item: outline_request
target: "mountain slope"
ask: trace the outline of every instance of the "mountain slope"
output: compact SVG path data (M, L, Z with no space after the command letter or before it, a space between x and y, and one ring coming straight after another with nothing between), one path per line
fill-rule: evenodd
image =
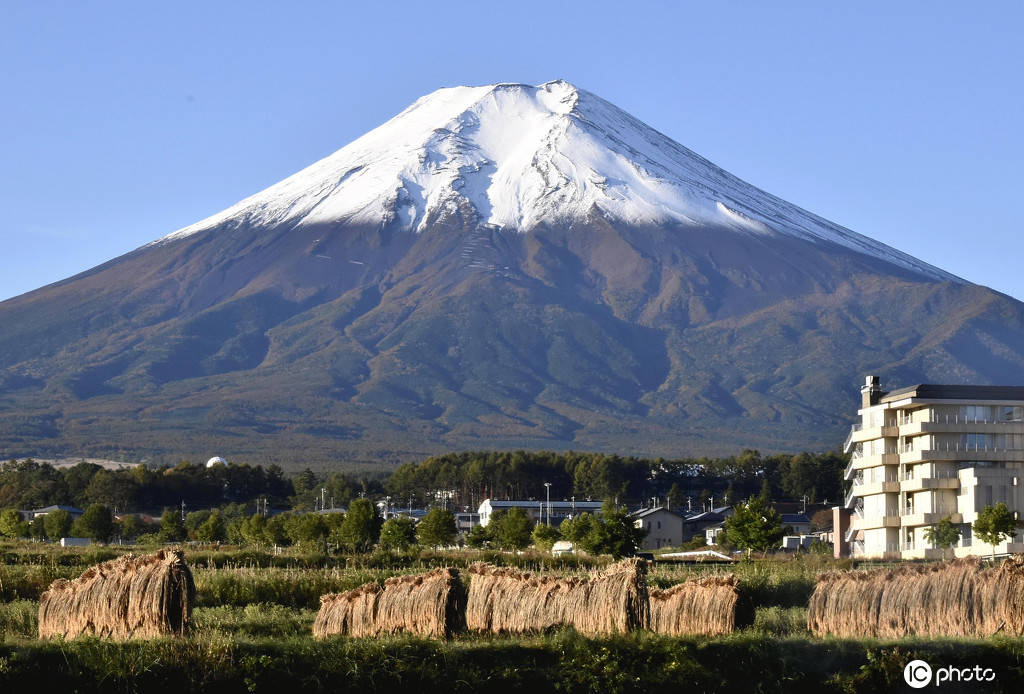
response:
M171 459L217 453L286 463L390 461L452 448L523 447L598 449L666 456L726 452L745 446L786 450L835 446L856 406L856 388L864 372L882 373L888 382L1024 383L1024 305L816 217L735 178L591 94L560 81L535 87L516 85L440 90L321 162L217 215L80 275L0 304L0 454L23 455L57 452Z

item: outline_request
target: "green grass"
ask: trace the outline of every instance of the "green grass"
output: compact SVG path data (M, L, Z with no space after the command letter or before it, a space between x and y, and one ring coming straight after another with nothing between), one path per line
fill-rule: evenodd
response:
M902 689L902 666L916 657L935 664L994 668L999 690L1014 691L1022 681L1024 642L1014 639L901 641L896 642L824 640L801 637L769 638L748 633L718 639L676 638L639 634L589 639L568 630L544 636L520 638L491 637L444 641L410 638L355 639L335 638L320 642L307 637L247 637L231 639L216 633L200 638L141 641L119 644L90 639L68 642L0 644L0 691L155 692L221 691L228 692L267 691L309 692L336 691L486 692L493 694L507 691L554 692L746 691L763 692L881 692Z
M743 562L729 567L656 565L649 576L652 585L667 586L698 574L734 572L739 578L748 618L737 632L720 638L676 638L643 633L588 639L570 629L534 636L461 635L450 641L399 637L375 639L334 638L319 642L310 635L320 595L445 563L462 566L486 553L431 553L387 567L385 556L331 558L333 567L311 555L285 557L291 564L279 567L277 554L224 552L225 562L187 551L198 589L192 632L188 638L113 643L87 638L69 642L36 640L38 595L53 578L78 576L85 554L76 551L72 561L50 552L14 556L8 551L0 568L0 691L154 692L161 691L357 691L363 694L379 691L529 691L533 692L760 691L883 692L902 685L902 667L915 656L937 665L984 666L996 669L999 688L1011 692L1024 677L1024 638L848 640L814 638L806 632L807 598L817 573L835 564L821 559ZM499 555L529 568L538 557ZM586 564L562 564L561 571L583 571Z
M47 564L28 564L0 565L0 602L5 602L22 599L38 600L41 594L47 589L51 582L59 578L71 579L79 576L83 571L85 567L77 566L66 566L53 563Z
M197 608L193 611L193 633L199 638L227 638L232 639L309 637L317 613L317 609L296 609L274 604L248 604L243 607L229 606Z
M197 592L197 605L205 607L224 606L242 606L259 603L268 603L295 608L319 609L319 597L324 594L347 591L369 582L381 582L392 575L419 571L414 570L330 569L294 569L230 567L218 569L208 569L198 568L193 571Z
M753 623L748 629L753 633L773 636L808 635L807 624L807 607L791 607L787 608L776 606L756 607Z
M13 601L0 603L0 642L9 639L34 639L38 633L38 603L31 600L17 600Z

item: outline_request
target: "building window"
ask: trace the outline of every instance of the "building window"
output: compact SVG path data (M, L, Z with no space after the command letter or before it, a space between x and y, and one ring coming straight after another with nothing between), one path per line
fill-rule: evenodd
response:
M999 420L1006 422L1017 422L1024 421L1024 407L1016 406L1006 406L999 408Z

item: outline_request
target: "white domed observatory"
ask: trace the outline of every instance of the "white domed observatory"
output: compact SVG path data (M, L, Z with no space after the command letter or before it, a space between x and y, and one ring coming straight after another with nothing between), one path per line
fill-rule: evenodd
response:
M209 459L206 463L206 468L211 468L216 465L227 465L227 461L221 457L216 456Z

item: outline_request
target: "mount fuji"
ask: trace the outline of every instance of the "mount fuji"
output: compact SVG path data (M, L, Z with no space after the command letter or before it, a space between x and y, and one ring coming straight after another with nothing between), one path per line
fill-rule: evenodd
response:
M741 447L788 450L836 447L857 404L856 388L864 372L880 373L890 382L1024 383L1024 305L796 207L731 175L590 92L559 80L535 87L517 84L448 88L427 95L384 124L302 171L214 215L77 276L0 303L0 455L61 454L177 460L213 451L282 464L378 464L446 450L472 448L572 448L667 456L730 453Z

